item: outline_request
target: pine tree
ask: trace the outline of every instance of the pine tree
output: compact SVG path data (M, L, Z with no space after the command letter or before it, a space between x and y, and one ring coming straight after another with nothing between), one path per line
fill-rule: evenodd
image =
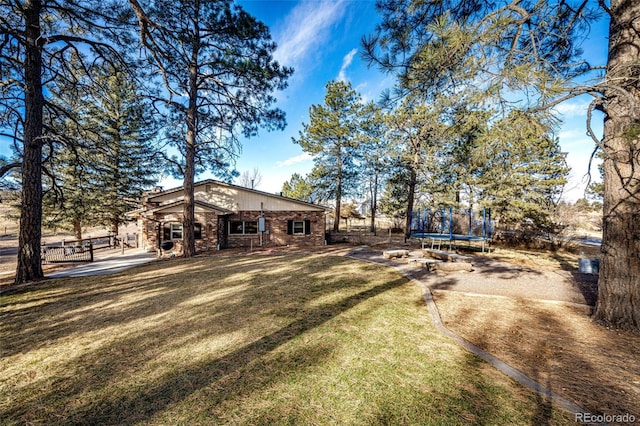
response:
M271 40L268 28L229 0L160 0L144 4L135 0L129 0L139 20L142 42L162 77L169 96L163 100L171 113L173 127L167 136L180 152L180 157L173 159L174 173L183 178L183 252L185 257L195 256L194 214L194 179L199 172L208 169L218 176L229 176L230 162L234 160L240 148L238 132L248 137L256 135L258 128L281 129L285 126L284 112L271 106L276 102L271 92L286 88L286 81L293 70L281 66L271 57L277 45Z
M13 137L17 157L0 170L4 175L11 167L20 166L21 211L18 255L15 282L20 283L43 277L40 250L42 230L42 199L43 153L54 145L55 136L50 129L45 129L45 113L56 116L65 110L64 105L54 105L47 101L49 86L63 80L73 82L76 70L69 59L74 52L83 51L91 56L90 60L82 63L83 69L90 70L93 65L105 59L116 61L123 59L124 44L119 44L120 36L126 36L122 24L126 17L119 2L84 0L58 2L44 2L40 0L17 2L3 0L0 4L0 33L3 41L0 45L0 76L3 95L0 99L0 127Z
M413 0L381 0L378 4L383 19L376 33L362 40L370 61L397 75L403 92L426 93L436 80L441 82L436 86L447 93L464 86L476 86L475 96L501 97L501 106L508 109L547 110L561 102L582 94L588 94L594 98L588 110L587 130L604 155L604 226L598 300L595 315L599 321L615 327L640 329L640 232L640 220L636 217L640 207L640 158L637 154L640 141L639 83L637 58L640 45L636 22L640 12L640 2L624 0L599 1L587 0L548 2L505 0L496 2L443 0L428 2ZM581 59L581 45L589 31L590 22L603 14L609 19L609 55L606 64L590 64ZM604 137L599 141L590 129L593 110L601 110L605 116Z
M410 175L409 168L405 166L397 167L390 169L394 171L386 181L380 202L380 210L386 215L397 220L406 219L407 203L407 188L409 183Z
M386 118L381 109L371 103L367 105L366 113L360 140L358 153L361 172L361 185L363 185L369 202L370 218L370 232L376 233L376 217L378 209L378 201L384 182L388 176L388 165L390 161L389 133L386 124Z
M435 185L437 177L441 175L443 138L446 126L442 119L442 111L432 105L427 105L420 99L405 98L396 110L387 117L387 124L397 165L407 170L396 175L406 177L406 194L405 221L404 232L406 238L410 237L412 217L416 202L416 198L421 195L420 186L427 187L431 197L440 188Z
M81 66L82 58L72 54L70 61L77 69L72 81L59 81L49 87L50 102L57 105L64 105L64 110L58 114L48 113L45 117L44 127L55 137L44 147L45 157L43 164L44 177L43 182L43 223L49 227L66 229L72 231L76 239L82 239L82 227L95 224L95 210L98 196L94 186L94 169L93 165L95 145L93 141L93 129L87 125L86 112L88 105L88 85L91 85L91 79Z
M153 139L157 128L150 105L138 88L134 79L112 64L104 64L90 76L82 73L80 66L74 84L58 84L51 87L51 98L53 102L67 106L69 110L63 117L47 116L47 124L57 136L44 167L46 173L44 215L45 223L50 226L60 226L72 229L77 239L81 239L83 225L106 225L112 233L118 234L118 226L126 220L125 213L136 208L142 191L154 183L158 167L154 160Z
M297 173L294 173L289 180L283 183L282 192L283 196L307 202L311 202L315 201L314 196L314 188L309 179L304 177Z
M476 181L478 197L486 207L491 207L494 213L493 217L510 227L524 227L534 232L553 232L555 225L551 220L552 214L559 203L569 170L562 152L548 125L531 114L514 111L503 119L495 123L483 136L483 142L472 156L483 158L480 175Z
M299 144L305 152L314 155L314 168L312 175L319 189L328 197L335 201L333 232L339 232L341 202L343 197L354 191L357 185L355 169L355 164L358 146L358 134L361 130L365 111L360 95L352 88L351 84L338 81L332 81L326 84L327 93L324 100L324 104L311 106L309 112L310 120L309 124L304 123L298 139L293 139L294 143Z
M121 70L111 65L105 65L100 71L95 79L96 89L91 98L87 113L87 123L95 136L95 148L92 165L94 171L93 182L96 193L100 194L94 214L97 223L108 226L112 234L118 234L119 226L127 220L125 214L137 207L140 194L154 183L160 170L159 161L154 143L158 129L158 124L154 117L154 110L137 83Z

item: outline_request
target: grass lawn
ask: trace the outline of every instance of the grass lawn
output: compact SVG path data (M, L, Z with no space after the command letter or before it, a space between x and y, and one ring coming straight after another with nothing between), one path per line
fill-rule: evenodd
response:
M391 269L336 256L307 256L299 254L199 258L159 262L111 276L51 280L18 293L0 295L0 423L7 424L421 424L426 425L485 424L571 424L573 417L517 384L434 331L419 288Z

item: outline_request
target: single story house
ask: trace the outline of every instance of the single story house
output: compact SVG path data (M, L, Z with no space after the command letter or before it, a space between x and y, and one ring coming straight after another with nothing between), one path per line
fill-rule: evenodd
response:
M237 247L251 247L293 245L316 246L325 244L325 218L326 208L319 205L213 180L205 180L195 184L194 194L195 214L195 237L197 250L223 249ZM173 241L175 251L181 251L183 233L183 188L179 187L168 190L156 190L143 194L141 208L131 213L137 219L141 246L150 251L157 250L163 241Z

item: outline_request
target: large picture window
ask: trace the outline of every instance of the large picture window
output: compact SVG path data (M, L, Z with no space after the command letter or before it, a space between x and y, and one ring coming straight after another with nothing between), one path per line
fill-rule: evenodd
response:
M258 233L258 221L229 221L229 235L250 235Z

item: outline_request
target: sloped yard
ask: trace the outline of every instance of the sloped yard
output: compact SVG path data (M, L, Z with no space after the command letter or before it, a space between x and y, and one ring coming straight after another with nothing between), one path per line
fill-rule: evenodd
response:
M433 329L420 289L392 269L336 256L308 256L297 253L203 258L160 262L113 276L54 280L14 293L0 295L0 399L0 419L7 424L224 424L519 424L571 424L573 418L456 346Z

